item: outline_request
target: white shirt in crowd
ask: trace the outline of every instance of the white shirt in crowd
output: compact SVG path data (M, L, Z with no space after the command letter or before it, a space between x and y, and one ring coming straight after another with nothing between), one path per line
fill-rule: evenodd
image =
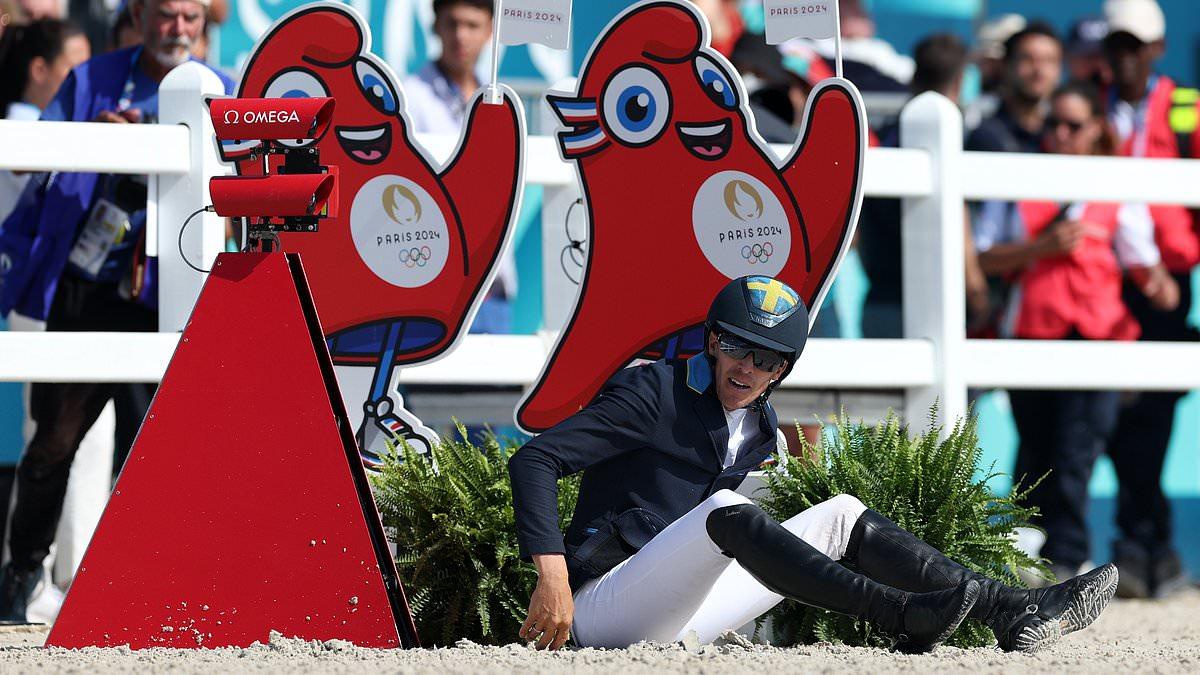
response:
M463 101L461 89L447 79L435 62L431 60L417 72L405 78L403 84L408 117L414 133L441 134L459 136L462 132L468 105ZM511 249L501 259L495 282L503 292L504 297L513 298L517 291L517 270ZM486 86L485 80L476 73L480 88Z
M1108 119L1114 128L1121 143L1125 143L1132 139L1131 153L1133 157L1145 157L1148 148L1149 136L1146 127L1146 118L1148 111L1149 101L1147 96L1135 105L1123 100L1115 99L1110 107Z
M435 61L431 60L417 72L405 78L403 85L409 119L414 133L446 134L459 135L465 119L466 103L463 99L461 89L447 79ZM477 75L480 87L486 86L486 82Z

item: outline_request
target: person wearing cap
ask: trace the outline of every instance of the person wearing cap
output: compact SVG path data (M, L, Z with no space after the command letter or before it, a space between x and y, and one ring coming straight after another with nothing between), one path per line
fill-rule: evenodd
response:
M0 226L0 316L15 312L30 319L46 321L47 330L94 331L157 331L155 262L144 256L146 177L87 173L34 174L12 214ZM38 425L17 466L15 501L9 529L10 560L0 570L0 622L21 623L27 619L27 602L42 580L43 568L61 513L72 460L82 438L120 385L113 383L35 383L31 389L30 414ZM204 25L209 0L133 0L130 8L144 44L94 57L73 69L41 116L43 120L129 124L156 120L159 84L172 69L190 59L189 51ZM214 69L229 94L234 82Z
M862 92L899 93L906 92L915 68L913 59L896 51L890 42L878 36L876 23L871 12L870 2L859 0L839 0L840 22L840 33L842 38L843 76L854 83ZM830 70L835 66L835 48L832 40L804 40L823 57Z
M808 338L809 314L797 292L775 278L752 276L732 280L714 297L705 324L705 351L686 360L665 360L621 370L588 406L526 444L508 460L520 556L535 563L539 576L520 635L543 648L560 648L571 636L581 646L620 648L644 640L676 642L692 631L705 643L760 616L785 598L866 620L895 637L898 649L914 652L932 651L968 616L988 624L1005 650L1033 651L1089 624L1104 608L1117 582L1117 568L1109 565L1057 586L1039 590L1015 589L964 568L849 495L839 495L780 523L735 491L748 474L777 450L776 415L768 399L777 385L794 368ZM584 471L574 515L565 536L559 529L557 479Z
M1142 392L1134 395L1121 410L1114 436L1108 447L1119 482L1117 522L1121 538L1114 543L1113 556L1123 571L1119 594L1128 597L1161 597L1187 585L1187 576L1172 542L1171 511L1160 481L1174 422L1177 404L1186 392ZM1113 81L1108 100L1108 117L1120 137L1119 154L1132 157L1175 158L1200 158L1200 135L1196 130L1200 90L1179 87L1166 76L1155 74L1152 67L1165 50L1165 16L1155 0L1109 0L1103 7L1109 30L1103 47L1112 70ZM1192 341L1200 338L1187 319L1192 306L1191 270L1200 258L1200 247L1192 214L1181 206L1151 206L1155 238L1163 261L1179 288L1179 302L1172 308L1155 307L1141 291L1154 280L1129 271L1122 296L1142 329L1142 341Z
M1103 18L1089 17L1077 21L1070 30L1065 46L1066 66L1069 80L1079 82L1089 82L1102 91L1111 84L1112 73L1103 51L1104 40L1109 30L1107 22Z
M766 43L761 33L745 32L734 45L729 57L730 61L741 76L747 92L750 110L754 120L756 132L768 143L788 144L793 143L797 133L791 126L793 110L789 96L791 86L790 77L782 62L782 56L775 46Z
M1001 89L1006 77L1005 54L1005 44L1016 33L1026 28L1028 21L1023 15L1010 13L999 16L983 23L976 33L976 45L973 55L980 73L982 93L994 93Z

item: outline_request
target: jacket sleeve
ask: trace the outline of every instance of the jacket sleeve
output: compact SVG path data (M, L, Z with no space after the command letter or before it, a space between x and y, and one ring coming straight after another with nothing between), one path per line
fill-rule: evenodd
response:
M42 112L40 121L91 121L89 120L74 120L77 83L77 75L74 69L67 76L51 101Z
M1194 225L1193 214L1182 206L1168 205L1155 205L1150 208L1154 223L1154 240L1161 254L1162 261L1171 272L1180 273L1188 271L1200 261L1200 239Z
M31 272L29 261L35 241L48 173L34 173L25 184L14 208L6 217L0 216L0 318L4 318L18 303Z
M607 459L649 445L649 433L658 419L660 384L652 366L627 368L613 377L600 395L587 407L530 441L511 457L508 464L512 486L514 508L520 555L527 560L534 554L565 553L563 535L559 527L557 480Z

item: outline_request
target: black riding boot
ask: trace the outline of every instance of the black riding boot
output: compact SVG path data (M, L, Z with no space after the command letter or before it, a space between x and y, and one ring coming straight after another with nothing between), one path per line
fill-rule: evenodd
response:
M32 569L19 569L11 561L0 568L0 625L23 624L28 623L27 612L28 603L43 574L43 569L40 565Z
M878 583L841 565L791 533L755 505L745 504L720 508L709 514L706 524L709 535L725 554L733 558L757 580L772 591L803 603L869 621L898 639L896 649L909 652L929 652L952 634L969 612L979 592L978 584L969 582L950 589L926 593L910 593Z
M925 592L956 587L968 581L976 581L982 590L968 617L981 620L992 629L1000 647L1007 651L1034 651L1055 642L1064 635L1085 628L1100 614L1115 593L1118 577L1117 567L1109 564L1059 584L1041 589L1017 589L969 570L876 512L868 509L857 521L852 531L846 557L859 571L882 583L915 592Z

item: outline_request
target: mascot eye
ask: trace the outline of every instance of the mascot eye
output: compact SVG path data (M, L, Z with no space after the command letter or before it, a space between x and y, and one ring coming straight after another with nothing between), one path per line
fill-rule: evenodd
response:
M727 109L735 109L738 104L738 96L731 79L722 68L706 56L701 55L696 58L695 65L698 77L707 95L718 105Z
M329 93L323 83L310 72L303 70L285 70L276 75L268 85L264 93L264 98L315 98L328 97Z
M613 135L622 143L637 147L653 142L662 133L670 116L671 103L666 83L655 71L639 66L631 66L615 74L606 85L602 95L603 115L604 122Z
M364 59L360 59L355 66L356 77L360 88L366 97L376 109L388 115L396 115L399 108L399 97L387 78L376 66Z
M264 98L321 98L329 96L328 90L319 78L305 70L294 69L282 71L271 80L263 94ZM298 140L282 140L276 142L289 147L303 147L313 143L316 139Z

